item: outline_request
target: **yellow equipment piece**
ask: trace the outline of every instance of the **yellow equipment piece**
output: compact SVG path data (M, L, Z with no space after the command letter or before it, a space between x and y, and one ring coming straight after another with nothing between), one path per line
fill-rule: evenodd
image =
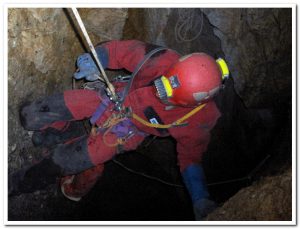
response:
M172 97L173 93L173 91L170 83L168 79L164 76L163 77L162 75L161 80L164 86L165 90L167 94L167 97Z
M179 126L184 125L187 123L182 123L186 120L195 114L203 108L207 104L202 104L192 110L181 118L174 122L170 124L154 124L147 121L143 119L134 113L132 115L133 118L144 125L149 127L158 128L162 128L164 129Z
M222 73L222 80L223 80L229 76L229 69L227 65L227 64L224 59L220 58L219 57L216 61L220 68Z
M134 119L146 126L154 128L161 128L165 129L174 127L178 127L188 124L183 122L195 114L203 108L204 108L206 104L201 104L179 119L174 122L170 124L154 124L147 121L143 119L134 113L131 114L133 119ZM107 142L106 135L111 131L112 127L116 125L120 122L124 120L129 117L125 117L118 115L112 115L104 124L101 128L107 128L102 137L103 140L106 145L110 147L114 147L118 145L122 145L126 143L127 139L126 137L122 138L117 138L115 142L111 143ZM91 132L95 137L97 133L97 127L93 127Z

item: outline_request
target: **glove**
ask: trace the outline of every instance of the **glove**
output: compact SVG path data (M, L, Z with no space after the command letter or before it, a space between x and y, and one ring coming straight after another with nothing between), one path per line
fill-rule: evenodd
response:
M211 212L216 208L216 203L209 199L209 195L205 181L205 177L204 172L202 166L201 166L197 164L193 164L189 166L182 172L182 174L183 180L187 188L192 200L193 204L194 212L196 220L202 220L207 214Z
M93 81L97 80L100 75L100 73L96 64L90 54L91 53L84 53L77 58L77 67L80 70L74 73L74 78L77 79L82 79L84 78L89 81ZM108 54L107 50L103 47L99 46L100 47L96 47L96 52L99 59L104 69L108 66Z

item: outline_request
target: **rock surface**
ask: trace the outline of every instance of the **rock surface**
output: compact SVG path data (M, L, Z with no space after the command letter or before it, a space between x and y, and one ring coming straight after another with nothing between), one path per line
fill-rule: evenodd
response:
M80 31L75 21L70 10L55 8L57 9L29 8L25 9L10 8L8 12L8 115L8 124L9 128L8 135L9 143L8 147L9 155L9 167L13 169L20 167L23 162L29 158L23 159L19 152L24 152L23 155L32 155L35 149L31 148L31 132L25 131L20 125L18 112L20 107L24 102L33 100L39 97L60 92L67 89L72 89L72 76L76 68L75 64L77 56L86 51L84 44L76 32ZM124 24L127 16L126 9L87 9L79 9L79 11L94 44L109 39L121 39Z
M262 9L258 8L234 9L226 8L228 9L202 9L214 27L215 34L219 37L222 44L222 49L229 64L230 70L235 82L235 88L248 108L274 107L278 99L282 100L282 97L289 99L291 95L291 72L292 32L291 9Z
M29 100L32 100L38 97L72 88L72 74L75 68L75 61L74 56L78 53L82 52L83 50L79 42L75 42L77 39L63 10L61 9L17 9L11 8L8 13L8 92L9 96L8 103L9 105L8 110L9 114L8 119L9 132L8 130L9 142L9 156L12 156L12 148L15 152L26 151L26 154L32 154L28 148L30 145L30 132L25 131L20 125L18 112L21 104ZM14 163L16 158L9 158L11 167L18 167Z
M87 8L85 9L79 9L80 14L87 30L89 33L89 35L95 38L94 44L96 44L102 41L112 40L117 39L122 39L123 30L127 17L127 8L117 8L113 9L109 8Z
M206 218L206 220L213 221L288 221L292 220L292 169L290 168L280 175L262 178L258 181L249 187L242 189L235 195L231 198L221 207L217 209Z

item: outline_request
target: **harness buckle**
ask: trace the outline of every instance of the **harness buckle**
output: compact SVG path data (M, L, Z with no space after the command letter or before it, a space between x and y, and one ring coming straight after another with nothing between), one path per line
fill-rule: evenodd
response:
M113 79L115 80L113 81L122 82L127 82L131 79L132 75L128 75L122 76L123 75L119 75Z

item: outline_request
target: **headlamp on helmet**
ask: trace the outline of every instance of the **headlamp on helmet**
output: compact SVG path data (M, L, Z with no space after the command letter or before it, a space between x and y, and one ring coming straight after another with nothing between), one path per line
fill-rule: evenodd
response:
M215 60L210 56L204 53L194 53L183 57L168 70L167 74L154 81L155 86L158 95L162 102L169 105L186 106L195 106L204 102L212 98L219 90L222 84L222 80L226 79L229 75L229 69L224 59L220 58Z

